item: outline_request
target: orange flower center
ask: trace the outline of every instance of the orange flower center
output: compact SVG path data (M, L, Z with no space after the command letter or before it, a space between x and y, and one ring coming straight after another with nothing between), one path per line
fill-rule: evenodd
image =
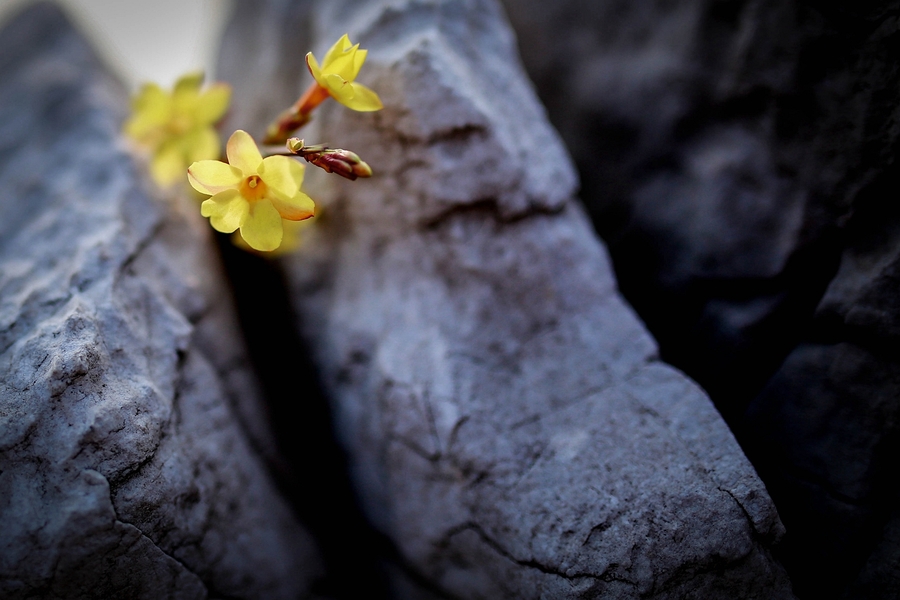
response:
M252 176L245 178L240 187L240 192L243 197L249 201L257 201L265 197L267 193L267 187L263 180L258 175L252 175Z

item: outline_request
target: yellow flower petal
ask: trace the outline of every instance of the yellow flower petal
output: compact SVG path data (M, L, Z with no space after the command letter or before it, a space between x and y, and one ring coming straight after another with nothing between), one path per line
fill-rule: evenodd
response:
M328 51L320 66L312 52L307 54L307 65L316 82L340 96L340 88L355 79L367 57L367 50L359 48L359 44L354 45L350 42L348 34L344 34Z
M201 95L200 91L203 81L202 71L181 77L176 83L171 94L154 84L144 85L132 101L134 113L123 126L123 132L152 152L151 174L158 183L165 186L184 177L184 171L188 164L220 157L220 147L218 135L211 125L223 115L230 100L230 88L224 84L215 85ZM189 180L197 190L211 195L230 187L235 187L230 169L225 165L225 171L218 167L220 177L227 175L227 181L206 180L207 175L211 174L215 177L216 172L200 165L194 174L189 174Z
M204 78L204 74L201 70L183 75L176 82L173 89L173 96L176 97L184 95L193 95L198 93L203 82Z
M201 215L210 218L210 222L213 228L223 233L232 233L243 225L249 213L249 203L242 197L238 191L233 189L220 192L201 203Z
M335 98L340 102L353 110L361 112L368 112L380 110L383 106L381 101L377 94L369 88L356 82L348 83L345 89L350 88L350 92L344 91L342 98Z
M352 68L349 73L349 76L345 78L349 81L354 81L367 57L368 50L364 49L361 49L356 51L354 55L354 60Z
M227 143L226 148L226 153L229 164L241 171L245 177L255 175L262 162L262 157L255 142L249 134L242 130L237 130L232 134Z
M319 85L325 86L323 75L320 67L312 52L308 52L306 56L306 60L308 68L311 74Z
M297 250L307 240L303 231L315 224L316 216L302 221L298 221L282 220L283 235L282 241L278 248L272 251L268 251L264 254L268 257L280 256ZM240 235L239 233L235 233L230 238L232 243L236 246L246 251L255 252Z
M132 100L132 110L141 113L149 111L156 111L163 114L169 114L165 107L170 101L170 96L157 85L152 83L143 84L140 91L136 94Z
M289 198L293 196L298 192L303 179L303 166L297 160L284 156L277 155L267 157L262 161L258 173L270 190L282 197ZM300 169L298 173L297 166Z
M326 73L323 75L324 83L324 87L328 90L329 94L341 103L352 98L353 92L352 88L348 86L351 85L338 75L331 73Z
M174 108L175 117L191 124L194 118L193 115L197 109L200 96L200 90L204 77L203 72L196 72L181 77L175 84L172 94L172 100Z
M358 44L338 55L332 60L330 64L323 64L323 71L327 73L335 74L347 81L352 80L355 76L354 70L355 62L355 58L358 48Z
M314 216L315 204L312 199L300 190L303 181L305 168L299 161L285 156L273 156L265 158L259 174L269 187L269 199L282 218L297 222Z
M349 36L345 33L326 53L323 59L323 69L328 69L332 62L346 50L352 46Z
M155 84L148 84L143 86L141 90L134 98L132 102L133 116L123 125L123 131L130 137L140 142L144 142L148 137L152 137L156 129L165 125L171 118L173 109L170 96Z
M202 160L193 163L188 170L188 179L192 186L199 192L212 195L230 189L237 189L243 179L243 175L239 169L217 160Z
M253 249L261 251L270 251L276 249L281 243L283 235L282 218L271 202L265 198L252 204L248 215L240 227L241 234L244 239Z
M194 116L195 122L199 125L211 125L218 121L225 113L230 103L232 90L230 86L226 84L220 83L211 86L198 97L197 101L197 105L194 110Z
M154 155L151 161L150 168L151 175L156 183L162 187L167 187L173 183L180 180L184 176L185 162L184 157L179 144L175 140L163 145Z
M219 137L215 129L211 127L199 127L190 132L181 139L181 143L186 164L201 160L214 159L220 157L220 142Z
M287 199L275 196L271 197L271 202L282 218L291 221L301 221L313 217L315 213L315 203L310 197L301 191L299 191L292 197Z

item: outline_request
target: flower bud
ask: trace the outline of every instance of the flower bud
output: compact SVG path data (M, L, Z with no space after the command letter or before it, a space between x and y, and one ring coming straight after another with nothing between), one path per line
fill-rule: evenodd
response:
M371 168L356 153L347 150L330 148L323 144L318 145L306 146L303 140L297 137L288 139L286 144L289 151L302 157L308 162L323 169L329 173L334 173L351 180L355 180L359 177L369 177L373 174Z

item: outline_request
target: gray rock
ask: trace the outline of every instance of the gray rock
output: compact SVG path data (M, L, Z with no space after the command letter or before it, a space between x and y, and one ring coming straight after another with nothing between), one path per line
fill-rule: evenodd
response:
M504 0L516 29L528 71L581 169L584 199L611 252L624 293L660 342L662 356L700 382L732 425L775 499L789 533L781 550L799 596L831 597L850 584L849 598L863 597L861 589L883 589L882 598L894 598L889 582L898 578L896 536L888 516L898 511L900 500L891 490L897 467L896 340L898 317L896 212L898 124L900 117L896 1L856 3L682 1L678 3ZM868 573L863 588L851 583L864 562Z
M768 552L783 530L766 491L705 394L683 375L656 359L656 345L618 293L605 252L573 198L576 181L566 156L522 72L511 33L497 5L488 1L448 0L421 2L315 3L242 3L228 33L233 58L223 60L219 73L238 85L233 123L257 132L310 82L303 69L293 73L294 97L262 97L245 82L248 69L278 72L286 63L268 64L263 57L284 56L309 47L319 55L345 31L371 52L359 80L378 91L386 107L379 113L361 114L327 103L303 137L358 151L376 172L372 179L347 182L310 173L305 186L323 208L300 251L284 261L302 327L333 399L340 429L367 514L395 543L408 568L433 586L426 591L407 581L406 597L515 598L791 598L790 584ZM262 23L290 23L300 14L310 15L306 33L275 28L268 37L279 51L253 49Z
M263 458L274 451L259 393L246 359L208 229L193 200L179 193L160 198L127 153L118 132L128 100L56 7L40 3L9 22L0 35L0 277L0 594L4 598L295 598L307 590L317 567L311 542L276 489Z
M897 102L892 48L897 2L882 1L849 7L790 1L713 2L693 0L678 3L504 0L518 33L525 62L554 123L574 155L583 179L582 197L599 231L608 243L624 293L661 343L662 356L698 380L728 416L739 416L797 342L838 264L840 249L836 231L844 224L857 194L890 166L898 132L892 124Z
M876 204L860 206L848 227L849 239L839 270L820 303L808 337L791 354L748 411L748 426L753 432L753 450L774 494L784 499L785 511L791 515L791 534L786 547L799 557L789 563L813 594L821 589L814 584L822 568L840 570L830 584L846 588L846 599L894 599L900 577L900 543L896 514L900 508L895 482L900 462L900 366L897 355L900 284L900 215L892 205Z

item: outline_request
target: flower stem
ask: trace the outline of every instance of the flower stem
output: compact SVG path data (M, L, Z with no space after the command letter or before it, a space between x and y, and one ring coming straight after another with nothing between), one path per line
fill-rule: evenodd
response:
M286 110L267 128L263 143L268 144L282 144L295 131L311 120L311 113L321 103L330 96L328 90L314 81L293 106Z

